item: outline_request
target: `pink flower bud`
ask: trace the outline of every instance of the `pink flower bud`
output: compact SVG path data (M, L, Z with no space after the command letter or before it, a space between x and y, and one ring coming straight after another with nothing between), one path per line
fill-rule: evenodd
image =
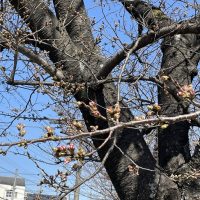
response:
M74 150L75 148L73 143L71 143L68 147L69 150Z

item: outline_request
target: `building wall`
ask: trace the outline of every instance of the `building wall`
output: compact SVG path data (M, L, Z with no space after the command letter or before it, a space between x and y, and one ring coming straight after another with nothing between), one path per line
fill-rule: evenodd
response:
M11 200L11 198L6 197L6 191L14 189L13 188L13 186L0 184L0 197L6 199L4 200L8 199L6 200ZM25 192L25 187L21 186L16 186L15 193L16 191L17 195L14 199L15 200L24 200Z

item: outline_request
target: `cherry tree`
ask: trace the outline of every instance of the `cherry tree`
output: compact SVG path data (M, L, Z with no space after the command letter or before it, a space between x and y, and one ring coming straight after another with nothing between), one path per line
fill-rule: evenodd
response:
M60 188L61 199L70 192L75 190L82 184L91 179L105 167L107 173L120 199L128 200L137 199L143 200L150 199L168 200L183 199L200 199L199 171L200 156L199 152L198 133L200 108L198 89L199 85L198 64L200 57L200 29L199 4L195 1L165 1L115 0L111 1L101 0L97 1L79 0L55 0L51 1L39 0L3 0L1 4L0 24L1 70L1 79L6 94L14 90L30 91L25 108L6 111L2 109L1 115L11 118L10 124L1 131L1 154L4 155L14 148L28 149L35 144L39 149L44 143L43 150L47 151L57 165L73 163L72 171L80 172L81 168L91 162L97 164L93 173L84 179L78 180L71 189L66 184L66 177L70 176L71 170L65 174L59 171L56 176L50 176L41 168L46 177L41 184L48 184L56 188ZM21 119L41 123L48 120L49 124L44 126L41 136L31 134L26 129L26 124L17 122ZM27 149L25 155L34 162L36 166L40 168L38 163L42 158L35 159ZM42 95L48 96L51 101L43 105L39 103ZM48 118L49 108L56 113L56 118ZM9 134L9 129L17 121L15 133ZM44 117L35 116L35 108L41 113L46 113ZM196 138L195 146L192 142L193 138L189 138L190 133ZM91 9L97 10L100 14L93 15ZM38 99L33 103L32 97L37 94Z

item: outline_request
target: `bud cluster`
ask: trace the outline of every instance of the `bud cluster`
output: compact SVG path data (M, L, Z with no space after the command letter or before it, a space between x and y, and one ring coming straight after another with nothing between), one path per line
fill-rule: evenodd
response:
M193 98L194 100L195 94L194 88L193 90L191 83L190 85L185 85L182 87L180 89L177 94L179 96L183 98L187 98L192 100Z
M74 155L74 151L75 149L74 144L71 143L71 144L67 146L63 145L59 146L55 148L53 148L54 153L55 151L55 156L58 157L68 156L68 155L72 156Z
M85 159L84 158L86 154L86 153L83 148L79 148L77 152L76 158L78 158L76 159L81 161Z
M79 130L81 130L83 128L83 124L82 123L75 120L73 120L72 123L72 125L78 129Z
M92 102L89 102L89 108L92 115L97 118L100 118L101 115L99 111L98 110L97 105L94 101L90 101Z
M28 148L27 147L27 142L28 141L24 140L17 145L20 147Z
M83 102L79 101L76 103L78 107L84 106L86 108L90 111L91 115L95 117L96 118L100 118L104 120L106 120L106 118L102 115L101 114L98 109L96 102L92 101L89 102L89 105L88 105Z
M116 103L114 107L112 106L107 107L107 110L106 108L107 112L113 120L118 121L120 117L121 109L119 103L117 103L117 105Z
M46 125L45 130L48 132L43 136L47 138L48 137L52 137L54 134L54 129L52 128L53 127L47 126Z
M19 136L23 137L26 133L25 126L24 124L20 123L18 124L16 125L18 126L16 126L19 132Z
M147 108L149 111L147 114L149 116L151 116L157 114L161 111L161 106L157 105L159 104L156 104L152 105L148 105Z
M70 144L66 146L64 145L59 146L55 148L53 148L54 153L55 157L59 158L60 157L65 157L64 162L65 164L70 163L73 159L73 161L77 160L82 162L84 159L86 155L86 153L84 149L80 147L75 153L75 147L73 143Z

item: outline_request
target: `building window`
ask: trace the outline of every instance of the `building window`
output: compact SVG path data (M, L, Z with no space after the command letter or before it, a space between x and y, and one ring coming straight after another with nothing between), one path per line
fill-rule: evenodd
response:
M13 193L13 190L7 190L6 192L6 196L7 198L11 198ZM17 198L17 193L16 191L14 197Z

